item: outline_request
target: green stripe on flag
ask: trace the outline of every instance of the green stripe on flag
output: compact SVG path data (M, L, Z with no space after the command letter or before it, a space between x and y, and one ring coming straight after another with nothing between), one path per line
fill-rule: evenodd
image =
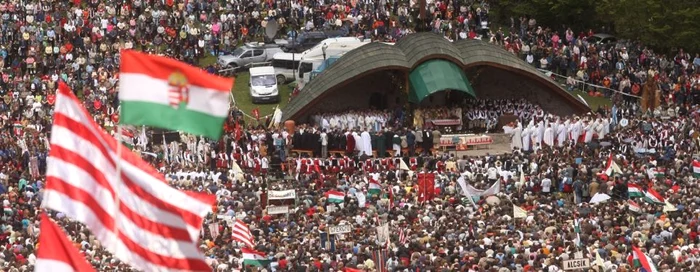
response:
M214 116L199 112L188 110L184 108L174 108L169 105L134 101L121 101L121 112L120 121L122 124L137 125L143 125L182 131L193 134L200 135L213 139L218 139L222 136L223 124L225 117Z
M631 191L633 192L628 192L628 197L631 198L642 197L645 195L641 192L635 191Z
M368 194L373 195L379 195L381 193L381 189L369 189L368 192Z
M245 259L243 263L244 265L248 265L264 267L268 266L271 262L270 260L249 259L248 259Z

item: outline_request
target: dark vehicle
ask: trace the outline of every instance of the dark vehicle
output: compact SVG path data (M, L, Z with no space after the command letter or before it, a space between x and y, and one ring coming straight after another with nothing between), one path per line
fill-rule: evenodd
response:
M277 41L281 46L285 52L299 53L311 48L316 45L320 42L328 38L344 37L347 33L343 31L337 30L335 31L311 31L303 32L299 33L296 39L290 39L282 41Z

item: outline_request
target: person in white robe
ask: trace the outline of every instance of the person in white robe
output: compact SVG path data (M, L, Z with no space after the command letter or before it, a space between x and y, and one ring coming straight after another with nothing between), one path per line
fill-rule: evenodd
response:
M609 123L608 118L603 118L599 121L598 132L597 130L598 138L601 139L605 138L608 133L609 129Z
M591 123L592 122L587 122L585 125L584 129L585 133L584 138L584 143L589 143L592 141L595 130L595 128L597 125L595 122Z
M583 128L581 121L577 118L576 119L573 124L572 123L570 134L571 132L571 141L572 139L574 145L578 143L579 138L581 135Z
M511 147L516 150L522 150L523 146L522 137L522 131L523 129L522 124L518 121L516 126L515 127L512 132L513 136L511 142Z
M522 138L522 150L525 151L530 151L531 141L532 126L530 124L528 127L524 128L521 134Z
M535 143L541 145L543 141L545 129L544 123L541 119L537 124L536 128Z
M368 131L369 130L366 130L361 133L361 139L362 147L360 151L360 157L363 153L370 157L373 157L372 150L371 136Z
M549 146L554 146L554 130L550 124L545 130L544 132L543 139L544 143Z
M557 143L558 147L563 147L567 139L568 128L568 124L562 123L560 119L558 122L559 123L556 130L557 138Z

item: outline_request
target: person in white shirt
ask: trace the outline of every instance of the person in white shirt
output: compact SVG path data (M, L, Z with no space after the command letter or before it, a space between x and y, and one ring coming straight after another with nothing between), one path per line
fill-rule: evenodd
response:
M321 143L321 155L323 159L327 158L328 152L328 137L326 129L324 128L321 133L320 136L319 140Z
M552 180L547 177L546 177L541 181L542 191L544 193L548 194L551 192Z

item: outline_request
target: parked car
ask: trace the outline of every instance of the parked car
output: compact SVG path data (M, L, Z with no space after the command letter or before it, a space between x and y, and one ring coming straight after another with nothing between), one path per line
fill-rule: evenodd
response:
M295 39L279 40L274 41L281 46L285 52L299 53L309 49L313 47L323 40L330 38L343 37L347 34L343 31L339 30L332 31L308 31L299 33Z
M600 34L595 34L587 38L587 41L592 44L606 44L613 43L617 42L617 38L613 36L612 35L599 33Z
M243 46L236 49L229 55L220 56L217 61L220 66L226 68L249 68L252 63L270 62L275 54L278 53L283 52L279 45L272 44L248 43Z

